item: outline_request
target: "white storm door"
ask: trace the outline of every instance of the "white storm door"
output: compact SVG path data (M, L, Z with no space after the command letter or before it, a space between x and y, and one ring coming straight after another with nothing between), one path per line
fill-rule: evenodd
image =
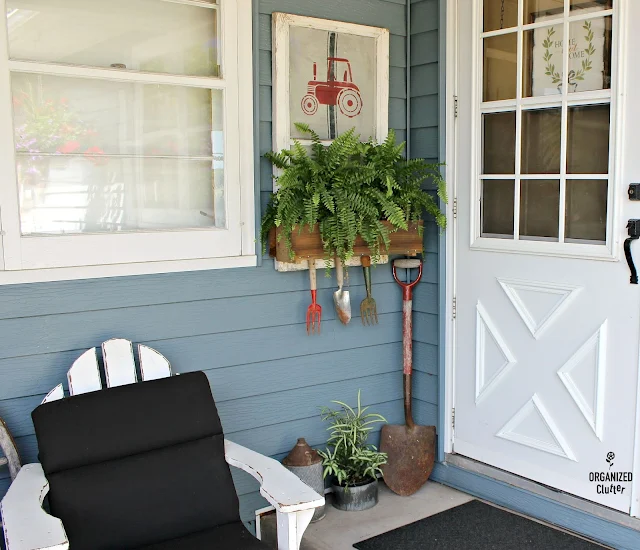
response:
M600 483L593 473L614 472L624 477L633 469L640 323L640 286L631 285L623 251L627 219L640 217L640 203L627 199L628 183L640 181L640 153L634 145L634 131L640 122L640 32L640 2L620 0L458 0L458 65L457 173L455 391L454 452L618 510L630 512L632 483Z

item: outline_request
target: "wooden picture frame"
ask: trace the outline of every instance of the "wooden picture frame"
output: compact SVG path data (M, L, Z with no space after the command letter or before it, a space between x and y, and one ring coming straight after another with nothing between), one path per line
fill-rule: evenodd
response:
M292 132L293 122L308 122L318 118L325 110L330 131L325 134L319 130L322 139L328 143L339 134L353 126L358 126L359 119L366 116L369 123L362 125L366 130L361 131L357 128L363 139L374 138L379 141L384 140L388 132L389 92L389 33L388 29L275 12L272 19L273 33L273 150L278 151L290 147L294 137L304 144L306 140ZM362 39L360 49L371 48L366 54L366 67L358 67L347 49L358 45L358 38ZM304 47L291 48L292 37L300 36L308 39ZM300 58L305 55L305 73L299 73ZM357 51L353 54L363 57L363 51ZM308 105L301 101L309 97ZM341 49L340 43L348 44ZM297 80L292 83L292 75Z
M354 126L364 141L371 137L380 142L387 138L389 127L389 52L390 34L389 29L276 12L272 16L272 150L277 151L290 148L295 138L304 146L309 146L311 141L292 131L293 122L306 122L324 109L329 133L318 132L327 146L338 135ZM359 41L370 49L364 73L344 45L357 45ZM275 269L282 272L308 269L308 261L284 262L275 260ZM324 40L320 47L317 42L292 47L290 41L304 39L305 34L309 41ZM292 87L292 57L296 68L303 64L303 70ZM357 128L356 119L369 116L368 131ZM307 117L303 101L309 94L317 98L317 105L312 99L306 109L313 114ZM354 90L352 95L343 94L344 112L340 113L341 89ZM351 259L347 265L360 265L360 256ZM319 269L324 267L324 260L320 259L314 261ZM389 257L383 254L378 263L386 263ZM362 94L359 100L354 89ZM355 52L356 56L362 57L362 52ZM274 192L278 188L274 180ZM307 56L301 60L301 53Z

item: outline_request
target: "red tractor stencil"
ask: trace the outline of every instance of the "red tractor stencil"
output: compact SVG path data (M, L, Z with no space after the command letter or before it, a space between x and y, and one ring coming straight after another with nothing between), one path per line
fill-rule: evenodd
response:
M308 82L307 94L302 99L301 106L304 113L310 116L317 112L319 104L338 107L343 115L352 118L360 114L363 104L359 88L353 81L352 71L350 62L347 58L329 57L327 61L327 82L317 81L317 64L313 63L313 80ZM342 80L338 79L341 70L343 76Z

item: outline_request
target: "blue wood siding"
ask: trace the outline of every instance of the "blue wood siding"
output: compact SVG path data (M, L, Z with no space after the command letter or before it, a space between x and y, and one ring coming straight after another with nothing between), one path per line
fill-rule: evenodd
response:
M439 162L439 94L438 33L439 12L438 0L410 0L410 88L409 92L410 116L411 157L424 158L431 162ZM438 327L439 311L438 299L425 300L426 288L438 288L438 230L434 223L429 223L425 230L425 259L429 272L434 272L435 282L429 276L421 283L415 293L414 304L414 366L417 380L423 380L422 384L414 386L414 403L416 421L422 424L438 424L432 418L436 412L437 400L432 400L430 392L425 392L424 388L438 387L439 353Z
M386 265L373 270L374 295L378 303L380 325L363 328L358 315L358 305L365 295L361 269L351 269L349 278L355 319L345 328L335 318L332 298L335 282L319 276L319 299L323 309L322 335L310 337L305 334L305 311L310 301L307 273L276 274L271 260L265 259L261 267L253 268L10 286L0 286L0 412L15 436L24 462L37 461L37 449L30 413L50 389L63 380L71 363L86 349L113 337L123 337L149 345L166 355L178 372L204 370L210 379L227 437L265 454L281 459L302 435L313 445L322 445L327 435L318 415L319 407L337 399L353 402L359 388L365 401L394 423L403 423L401 369L401 294ZM402 0L259 0L258 40L259 148L262 153L271 148L271 12L280 11L384 27L391 30L391 75L390 124L403 140L406 135L406 2ZM425 234L429 256L423 283L415 294L415 369L416 415L422 423L437 423L437 386L438 300L437 231L431 227ZM242 473L234 474L245 520L251 519L255 509L267 504L259 495L257 483ZM412 101L428 103L414 105L416 120L437 120L437 104L412 93ZM261 204L267 202L271 186L271 169L263 159L260 166ZM8 474L0 471L0 498L9 486ZM437 13L433 22L425 22L427 35L437 23ZM437 126L419 127L437 133ZM425 70L419 62L411 70ZM433 110L420 117L421 108ZM415 152L421 151L418 138Z

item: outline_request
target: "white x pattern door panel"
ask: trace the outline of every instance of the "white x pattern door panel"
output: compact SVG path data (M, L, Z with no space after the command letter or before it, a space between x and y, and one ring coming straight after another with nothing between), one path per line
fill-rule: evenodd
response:
M640 218L640 204L626 199L627 184L640 180L640 156L634 150L631 134L623 134L620 122L640 124L640 67L620 52L640 50L640 32L622 34L621 23L640 20L640 3L621 0L458 0L458 92L457 153L456 298L455 409L454 452L627 513L632 505L632 483L622 483L613 490L594 482L591 472L631 472L634 465L640 329L640 288L629 284L629 271L622 252L627 218Z

